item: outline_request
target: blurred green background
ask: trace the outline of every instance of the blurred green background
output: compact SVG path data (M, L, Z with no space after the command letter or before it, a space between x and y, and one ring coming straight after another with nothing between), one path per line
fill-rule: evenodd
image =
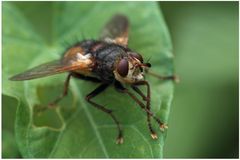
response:
M161 2L161 7L171 35L174 49L176 73L181 77L181 82L175 88L175 93L170 116L169 128L164 150L164 157L169 158L203 158L238 157L239 128L238 119L239 114L238 105L238 59L239 61L238 52L238 34L238 2Z
M159 2L172 38L174 48L176 73L181 77L181 83L176 85L174 98L169 123L169 128L164 150L164 158L223 158L238 157L239 128L238 119L239 114L238 105L238 58L238 2ZM12 134L13 126L2 132L6 139L3 142L3 157L7 157L11 155L15 157L21 157L16 149L14 140L14 135ZM14 124L14 108L8 108L3 110L3 119L8 121L3 122L3 129L6 123ZM46 28L42 22L38 28L39 34L48 33L40 29ZM47 11L45 12L42 7L39 3L39 11L34 11L35 13L40 12L46 13L51 8L43 8ZM31 8L25 10L25 14L31 18ZM3 104L13 100L6 97ZM46 15L45 21L47 22L52 18ZM32 23L38 23L37 19ZM20 2L18 8L22 7Z

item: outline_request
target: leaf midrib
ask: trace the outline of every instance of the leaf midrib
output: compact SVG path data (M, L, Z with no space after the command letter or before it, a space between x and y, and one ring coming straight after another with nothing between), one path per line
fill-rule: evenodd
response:
M76 93L78 98L79 96L79 100L84 111L94 131L94 133L95 133L100 145L101 145L104 155L105 153L106 158L109 158L108 151L107 153L106 147L103 142L102 137L99 131L95 121L92 115L87 106L85 102L85 99L83 99L83 96L79 90L77 89L78 87L76 84L75 79L72 84L73 86L72 88L75 93L75 95Z

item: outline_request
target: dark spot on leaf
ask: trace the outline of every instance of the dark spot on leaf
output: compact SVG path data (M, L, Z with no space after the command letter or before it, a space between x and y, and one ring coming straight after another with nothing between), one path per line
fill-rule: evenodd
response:
M57 110L52 109L48 109L47 106L35 105L34 108L34 118L33 116L34 125L38 127L43 126L47 126L51 128L58 129L60 129L62 127L62 123L60 118L57 112L55 111Z

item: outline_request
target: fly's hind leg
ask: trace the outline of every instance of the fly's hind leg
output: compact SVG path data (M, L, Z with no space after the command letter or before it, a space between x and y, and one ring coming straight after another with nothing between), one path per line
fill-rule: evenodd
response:
M60 101L67 95L68 91L68 90L70 79L72 75L72 73L69 73L64 83L64 86L63 93L54 100L52 102L48 103L48 106L45 106L37 109L37 112L41 113L42 112L50 108L51 109L55 108L57 107L57 103Z
M108 109L103 106L96 103L91 100L93 98L99 94L100 93L104 91L109 85L110 84L102 84L94 90L85 97L88 102L98 109L101 110L111 116L112 120L113 119L117 126L118 130L118 136L116 142L118 144L122 144L123 142L123 134L122 129L119 123L119 122L114 115L112 111L113 110Z
M48 104L49 108L55 108L57 103L63 99L68 93L68 91L70 79L72 75L72 73L69 73L64 83L64 86L63 93L53 101Z
M57 106L56 104L60 102L66 95L67 97L68 91L71 76L72 77L77 78L83 80L94 82L98 83L102 81L98 79L93 77L83 76L83 75L71 72L72 73L69 73L64 83L64 86L63 93L53 101L49 103L49 108L53 108Z

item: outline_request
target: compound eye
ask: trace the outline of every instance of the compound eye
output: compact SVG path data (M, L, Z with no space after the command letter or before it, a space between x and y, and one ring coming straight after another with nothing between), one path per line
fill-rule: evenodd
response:
M130 52L129 54L133 57L137 59L142 63L143 63L143 59L141 55L135 52Z
M119 74L120 75L123 77L127 76L129 67L128 61L125 59L121 59L117 66L117 71Z

